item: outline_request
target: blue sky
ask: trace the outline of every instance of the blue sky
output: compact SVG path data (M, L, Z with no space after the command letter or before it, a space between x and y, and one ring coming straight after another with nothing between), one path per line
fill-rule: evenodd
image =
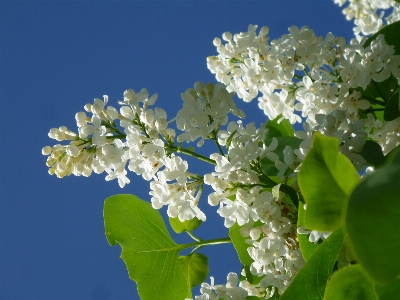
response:
M206 66L206 57L217 54L212 41L226 31L234 33L247 30L248 24L269 25L271 39L286 33L289 26L309 26L323 37L330 31L349 40L352 36L352 22L346 21L341 9L330 0L276 1L125 1L121 2L93 1L0 1L0 118L2 133L0 163L0 299L14 300L81 299L97 300L118 299L139 299L134 282L129 279L123 261L119 258L120 248L108 246L104 233L102 213L104 199L116 193L132 193L149 201L149 184L131 172L131 183L121 190L116 181L106 182L104 174L88 177L69 177L61 179L48 175L44 157L40 154L43 146L57 144L47 136L49 129L63 125L76 130L74 115L97 96L109 95L109 104L116 107L124 91L129 88L136 90L146 87L150 94L159 93L156 105L165 109L172 119L181 107L180 94L197 81L217 82ZM217 283L225 283L227 273L231 271L239 272L241 267L230 244L205 248L203 253L209 256L210 276L214 276ZM207 211L208 220L195 232L202 239L228 236L222 220L215 212L217 208L207 208L205 196L200 206ZM238 105L248 114L245 123L254 121L258 124L266 121L255 100L247 105L238 100ZM190 161L188 167L196 172L207 172L211 169ZM211 143L205 144L204 153L214 152ZM178 236L177 242L190 242L187 236ZM195 294L199 294L199 288L195 288Z

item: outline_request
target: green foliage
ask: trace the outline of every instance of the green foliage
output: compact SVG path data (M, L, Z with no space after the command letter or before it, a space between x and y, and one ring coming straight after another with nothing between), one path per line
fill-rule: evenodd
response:
M294 135L294 129L293 127L287 119L283 119L279 124L278 120L282 119L281 115L280 115L273 120L268 120L265 126L268 129L265 136L264 135L264 140L266 140L270 138L282 136L291 137L295 136Z
M288 145L294 149L298 149L300 145L303 140L292 136L275 136L278 142L278 146L273 152L279 156L279 160L284 161L284 150ZM261 161L261 168L264 175L271 176L275 176L278 174L278 170L275 166L275 163L271 161L268 157L264 157ZM269 135L264 135L264 144L269 147L273 138L269 137Z
M372 175L366 176L354 190L349 201L345 220L347 230L355 255L371 277L378 283L388 283L400 274L400 254L399 256L400 242L399 234L400 230L400 203L399 199L400 191L400 186L398 181L400 177L400 169L398 165L385 166L375 171Z
M278 147L274 151L274 153L278 154L280 160L283 161L284 156L283 151L286 146L290 146L294 149L298 148L302 140L294 137L294 129L288 120L284 119L278 124L278 120L282 118L279 116L273 120L268 120L265 126L267 129L264 135L263 140L264 144L268 147L271 143L274 137L278 140ZM275 166L275 163L270 160L265 156L261 161L261 168L264 175L269 176L275 176L278 174L278 170Z
M343 268L333 274L327 285L323 300L377 300L379 299L375 292L374 285L373 283L365 273L360 265L352 265Z
M137 283L138 291L142 300L153 300L156 295L162 295L163 299L170 300L183 299L189 295L190 291L185 275L178 260L178 254L182 248L173 241L166 228L163 220L158 211L153 209L151 204L132 195L115 195L105 199L104 212L105 231L108 242L112 246L119 244L122 249L121 257L124 261L128 269L129 277Z
M387 285L381 286L383 285L375 285L375 289L376 293L379 297L379 300L392 300L398 298L400 294L400 278L398 278Z
M284 161L284 154L283 152L286 147L289 146L295 149L299 148L300 145L303 140L295 137L289 137L283 136L281 137L277 137L278 143L277 149L273 151L277 154L278 154L280 160L283 161ZM269 143L267 144L270 144L270 140Z
M384 157L381 146L376 142L371 140L366 140L366 142L364 145L363 150L359 153L369 164L373 165L377 165L381 164L384 160Z
M229 230L229 236L231 240L238 255L240 262L245 266L246 266L250 265L253 261L249 254L248 255L247 249L251 246L245 242L245 238L242 237L240 233L240 228L241 228L236 222Z
M329 276L330 276L343 242L344 236L341 229L339 229L334 232L316 249L314 253L293 280L287 289L279 299L282 300L317 299L322 299Z
M268 158L269 157L264 157L261 161L261 169L263 174L269 177L277 175L279 171L278 170L275 166L275 163Z
M309 241L308 235L304 234L298 234L298 236L297 236L301 252L305 260L308 261L313 254L315 250L319 245L313 243ZM297 226L299 227L304 226L305 214L304 203L300 202L298 209L298 221Z
M394 84L397 80L392 77L389 80L393 78L395 80L390 83L391 85L385 90L388 90L387 102L384 111L384 119L387 121L391 121L399 117L400 115L400 95L398 86Z
M194 230L203 223L202 222L202 221L196 218L191 219L184 222L181 222L178 217L174 218L169 218L169 221L172 228L175 232L179 234L183 232L190 232Z
M188 285L191 288L199 285L206 280L208 273L208 259L205 255L198 253L193 253L188 256L179 256L179 262L185 275L187 279ZM187 296L191 298L191 293Z
M341 226L341 219L344 207L353 189L359 180L359 175L350 161L343 154L339 153L338 146L338 139L331 137L326 137L316 132L313 138L313 143L312 148L306 156L303 162L298 175L298 182L303 196L307 205L304 224L309 229L324 231L333 231Z

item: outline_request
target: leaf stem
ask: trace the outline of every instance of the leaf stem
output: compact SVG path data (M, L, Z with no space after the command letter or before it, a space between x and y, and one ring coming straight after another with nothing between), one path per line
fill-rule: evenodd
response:
M203 241L199 238L198 238L189 231L186 231L189 236L193 239L198 242Z
M172 150L176 152L182 153L196 158L202 160L211 164L216 165L216 162L213 160L197 153L191 151L183 148L180 146L176 147L178 146L169 145L168 147Z
M226 238L222 238L207 240L203 240L196 242L187 244L183 244L179 245L182 250L187 248L205 246L210 245L214 245L228 243L232 243L231 239L228 237Z
M376 99L370 97L365 95L362 95L362 99L363 98L369 101L369 102L383 106L387 105L386 104L386 102Z

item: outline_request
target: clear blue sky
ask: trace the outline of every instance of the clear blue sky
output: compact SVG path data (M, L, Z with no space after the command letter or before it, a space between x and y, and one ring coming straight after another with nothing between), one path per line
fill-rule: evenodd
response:
M106 182L104 174L87 177L71 177L61 179L48 175L44 157L40 154L43 146L57 144L47 136L49 129L63 125L75 130L75 113L82 110L84 105L105 94L109 95L109 104L117 107L116 101L121 99L123 91L129 88L139 90L145 86L151 94L156 92L160 95L156 105L165 108L171 119L181 107L180 94L197 81L217 82L206 66L206 57L217 53L211 41L226 31L234 33L247 30L249 24L266 25L270 27L270 37L276 38L286 33L290 25L309 26L323 37L330 31L349 40L352 36L352 22L348 22L332 0L299 0L281 1L130 1L117 2L95 1L70 1L60 2L38 1L0 1L0 89L2 138L0 142L0 226L0 299L9 300L65 300L69 299L110 300L138 299L135 283L129 279L123 261L119 258L120 248L108 246L104 233L102 213L104 199L116 193L132 193L149 200L149 183L130 173L131 184L121 190L116 181ZM231 271L240 272L240 266L231 245L203 248L210 261L210 276L214 276L217 283L225 283L227 273ZM214 207L207 210L208 219L196 233L202 238L215 238L227 236L227 232ZM244 123L255 121L259 124L266 121L255 100L249 104L238 103L248 116ZM191 163L190 170L211 171L205 168L199 169L197 163ZM178 237L176 241L189 242L189 237ZM207 200L203 198L202 208L205 209ZM197 287L194 294L200 294Z

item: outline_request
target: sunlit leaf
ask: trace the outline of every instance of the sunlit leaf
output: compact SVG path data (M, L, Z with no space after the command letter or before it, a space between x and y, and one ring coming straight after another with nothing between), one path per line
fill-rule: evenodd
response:
M265 127L269 129L270 130L267 130L265 138L267 139L280 136L293 137L294 135L294 129L293 127L287 119L283 119L279 124L278 121L279 120L283 118L280 114L279 116L272 120L268 120L265 126Z
M354 189L349 201L345 221L348 235L358 260L363 266L370 276L378 283L387 283L400 274L400 257L399 253L400 245L400 240L399 236L400 228L400 186L399 182L400 174L400 169L397 164L383 167L377 170L372 174L365 177L363 181Z
M202 221L196 218L196 217L190 220L189 220L182 222L180 221L178 217L174 218L169 218L169 221L172 228L175 232L179 234L183 232L189 232L194 230L203 223L202 222Z
M361 265L352 265L343 268L334 273L332 277L328 282L323 300L377 300L379 299L376 293L375 294L374 284L365 273Z
M344 236L341 229L334 232L316 249L314 253L293 280L287 289L279 299L282 300L290 300L309 299L318 300L322 299L324 294L326 285L342 245Z
M316 132L313 138L312 148L307 154L300 168L298 179L299 186L307 206L304 225L309 229L323 231L333 231L341 226L341 219L343 207L348 199L353 189L359 180L359 175L349 159L339 152L338 138L330 137L326 137Z
M240 228L241 228L236 222L229 230L229 236L231 240L238 255L240 262L245 266L247 266L254 262L246 250L251 246L245 242L245 240L240 233Z
M136 281L139 294L142 300L155 300L154 295L162 295L162 299L174 300L179 299L185 299L190 291L184 273L178 260L178 254L182 248L173 241L168 232L161 216L158 211L152 208L151 204L132 195L116 195L105 199L104 212L105 231L108 242L112 246L119 244L122 249L121 257L124 261L128 270L129 276L132 280Z
M179 261L184 272L186 276L189 287L192 288L196 286L201 284L202 282L206 281L208 273L208 259L205 255L198 253L193 253L187 256L179 256Z

